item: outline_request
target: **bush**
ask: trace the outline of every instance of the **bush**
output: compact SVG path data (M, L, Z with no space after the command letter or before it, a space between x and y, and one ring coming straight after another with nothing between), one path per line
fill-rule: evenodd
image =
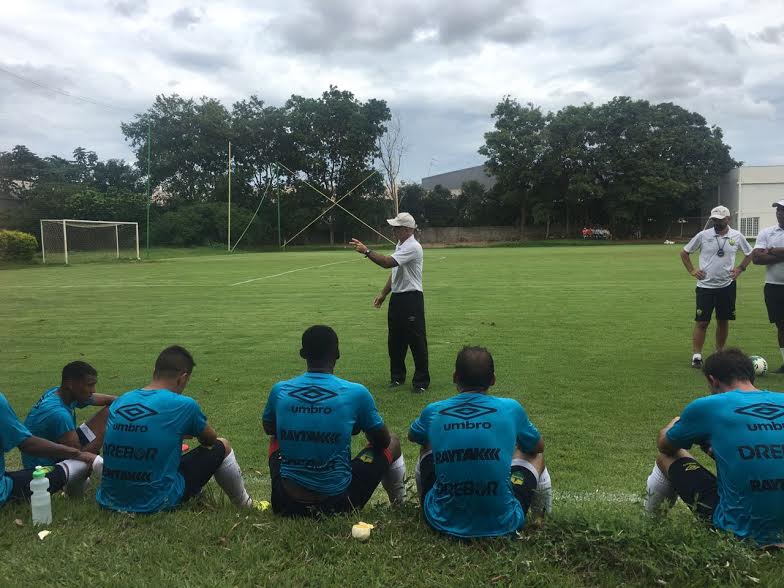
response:
M5 230L0 230L0 260L7 261L31 261L35 255L38 249L38 244L36 239L33 235L19 231Z

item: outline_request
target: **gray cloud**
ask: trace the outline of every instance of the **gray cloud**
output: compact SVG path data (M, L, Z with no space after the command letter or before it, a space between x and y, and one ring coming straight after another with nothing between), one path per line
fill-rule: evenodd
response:
M393 49L414 41L424 46L435 44L449 46L465 43L472 45L484 41L515 45L528 41L541 23L527 9L526 0L486 0L482 2L471 0L436 0L429 2L402 0L392 7L377 0L359 3L349 0L335 0L328 2L317 0L306 0L298 9L294 8L279 16L265 32L276 34L284 45L298 51L313 53L324 53L362 49Z
M175 29L184 29L190 26L197 24L201 21L201 16L194 10L190 7L183 7L173 13L170 18L170 22Z
M775 44L780 44L784 43L784 23L777 26L769 26L765 28L753 37L766 43Z
M159 54L163 61L194 72L207 73L215 73L221 70L228 69L234 69L236 66L236 60L229 55L220 53L187 48L173 48L164 50Z
M137 16L146 12L148 8L148 0L113 0L110 5L113 10L120 15L127 17Z

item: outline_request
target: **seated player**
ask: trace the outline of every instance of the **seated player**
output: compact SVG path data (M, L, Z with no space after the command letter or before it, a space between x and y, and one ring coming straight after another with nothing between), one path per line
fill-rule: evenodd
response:
M234 505L248 507L253 505L245 488L240 469L228 440L218 437L195 400L182 394L188 383L195 365L191 354L179 345L163 349L156 361L152 381L145 387L127 392L114 401L110 407L103 450L105 463L97 500L101 506L116 511L146 513L169 510L198 495L213 476ZM198 438L201 446L181 456L181 442L186 435Z
M659 454L647 484L646 510L653 513L664 503L674 504L677 495L701 518L711 522L717 528L731 532L741 538L751 538L761 545L784 543L784 446L782 437L784 429L784 394L756 389L753 384L755 373L751 360L738 349L727 349L713 354L704 362L703 371L709 384L712 395L695 400L686 406L682 414L661 430L658 439ZM697 443L716 463L717 477L706 469L686 450Z
M551 483L542 453L544 445L541 435L530 421L524 409L516 400L488 395L488 389L495 384L493 357L486 348L478 347L464 347L457 356L453 378L459 393L451 398L429 404L410 427L409 439L422 446L416 472L417 487L426 521L434 530L460 538L490 537L511 534L523 527L529 508L538 514L550 511L552 496Z
M98 470L100 466L100 457L88 452L55 443L32 435L19 420L3 394L0 392L0 506L9 501L29 499L31 492L29 487L34 469L27 469L9 472L5 470L5 453L15 448L32 455L46 457L57 463L48 469L49 491L51 495L64 489L70 494L81 495L81 490L93 466Z
M361 509L369 500L380 481L393 504L403 503L405 497L404 490L405 465L398 438L389 432L377 410L371 394L364 386L338 378L333 373L335 365L340 356L338 338L334 330L327 326L315 325L303 332L300 356L307 361L307 373L275 384L271 390L263 414L263 428L271 436L269 464L272 483L272 507L276 513L287 516L312 516ZM351 460L351 436L363 431L370 444Z
M109 405L115 400L114 396L94 393L97 380L97 371L87 363L82 361L74 361L63 367L60 386L47 390L29 412L24 424L33 435L44 438L50 441L96 454L100 452L103 442ZM87 406L100 406L104 407L86 422L76 427L75 409ZM25 468L33 468L38 465L50 465L55 462L51 458L39 457L23 452L22 459Z

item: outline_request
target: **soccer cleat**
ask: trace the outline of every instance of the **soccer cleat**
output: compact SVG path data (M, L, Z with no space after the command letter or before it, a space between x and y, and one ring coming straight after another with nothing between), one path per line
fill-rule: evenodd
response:
M696 358L693 358L691 363L691 367L697 369L701 369L702 367L702 359L698 357L694 357Z
M426 388L419 386L415 386L417 385L413 386L412 387L412 392L415 393L424 393L426 390Z
M781 364L783 365L773 372L772 373L780 374L784 374L784 364Z
M401 381L392 380L389 384L388 387L391 388L395 388L399 387L402 383Z

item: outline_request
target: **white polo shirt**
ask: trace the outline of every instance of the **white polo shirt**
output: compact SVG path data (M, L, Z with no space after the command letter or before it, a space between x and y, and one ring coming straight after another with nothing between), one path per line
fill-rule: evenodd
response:
M420 244L412 235L402 243L398 242L392 256L397 262L399 266L392 268L392 274L391 289L392 293L399 293L413 291L423 291L422 284L423 250Z
M779 225L775 225L761 229L755 244L755 249L763 249L784 247L784 230ZM766 266L766 276L765 283L780 285L784 285L784 262Z
M713 289L726 287L732 283L730 272L734 268L736 255L739 248L746 256L752 252L752 248L744 236L738 231L730 227L725 235L718 235L712 227L695 235L684 248L688 254L700 249L699 268L706 272L706 278L697 282L698 287Z

